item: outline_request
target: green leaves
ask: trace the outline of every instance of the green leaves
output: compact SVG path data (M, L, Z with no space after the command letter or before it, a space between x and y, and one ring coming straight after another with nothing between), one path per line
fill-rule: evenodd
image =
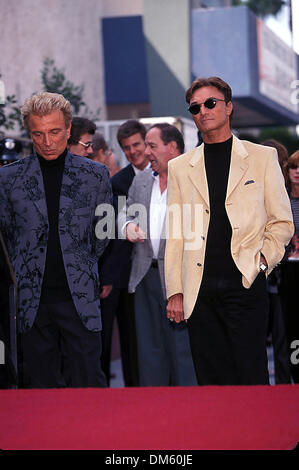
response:
M66 78L64 70L57 68L53 59L48 57L44 59L41 74L42 87L44 91L62 94L71 104L73 115L79 115L87 117L92 120L99 120L100 108L98 108L93 114L89 109L83 98L84 90L84 84L77 85ZM14 130L17 124L22 136L28 135L27 134L23 126L20 108L15 95L6 96L6 100L5 104L0 104L0 129L5 131Z
M64 71L57 68L53 59L47 58L43 61L43 68L41 72L41 77L44 90L49 92L62 94L71 104L73 109L74 114L78 114L81 108L87 106L83 100L84 84L76 85L70 81L66 79Z
M5 104L0 104L0 126L6 130L13 130L17 122L22 129L22 122L20 109L18 105L17 106L17 101L15 95L6 96L6 100Z
M233 0L232 4L235 6L240 5L245 5L249 7L256 15L263 18L267 16L272 15L276 16L279 12L283 6L287 4L286 0Z
M84 90L84 84L76 85L67 79L63 70L57 68L53 59L47 57L44 59L43 66L41 73L41 77L44 91L62 94L71 104L73 113L75 115L83 115L92 120L97 120L100 112L99 108L93 116L83 98Z

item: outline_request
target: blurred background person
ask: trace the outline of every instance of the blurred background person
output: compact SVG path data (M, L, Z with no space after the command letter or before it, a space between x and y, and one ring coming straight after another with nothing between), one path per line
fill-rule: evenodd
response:
M102 368L106 375L109 385L110 377L110 369L111 349L114 320L117 319L120 343L122 369L125 386L139 386L136 328L134 305L134 294L128 293L128 285L131 268L132 244L126 239L117 238L111 241L104 255L101 264L101 274L102 284L101 301L103 328L102 333ZM121 170L111 178L115 213L117 218L121 196L126 201L129 189L135 176L146 168L150 166L148 159L145 153L145 143L146 127L137 120L127 120L119 128L117 134L117 140L128 161L128 165Z
M281 169L283 170L283 166L288 159L288 157L289 157L287 148L281 143L275 139L267 139L261 144L263 145L272 147L276 149L278 154L278 158Z
M298 358L299 354L294 351L298 350L299 330L298 297L299 275L299 149L288 158L283 168L286 185L290 199L295 228L295 233L286 251L286 256L281 264L282 276L281 294L282 300L282 304L286 318L286 327L289 350L291 373L294 383L299 383L299 367Z
M74 117L72 120L70 135L68 142L68 150L75 155L85 157L91 158L93 154L92 141L92 137L96 131L96 127L95 123L90 120L86 118L80 117Z
M15 324L11 320L12 316L14 316L17 308L16 288L12 287L15 279L14 274L7 251L1 231L0 230L0 389L5 388L15 388L15 386L20 385L18 377L17 365L13 363L12 356L16 353L14 341L17 342L17 333ZM4 364L1 360L4 359ZM11 341L14 336L13 342Z
M291 377L289 353L286 331L285 318L281 303L280 289L281 281L281 270L279 264L270 274L267 279L267 286L269 301L269 318L268 337L273 347L275 384L291 383ZM288 160L288 151L286 147L275 139L268 139L262 143L263 145L275 148L277 151L279 164L283 172L283 166Z
M113 152L108 146L105 140L103 135L97 132L93 135L92 140L93 155L92 157L93 161L96 161L105 164L108 168L111 177L115 175L120 170L120 166L118 160L116 156Z
M11 309L11 304L12 302L16 303L16 299L12 295L12 277L9 266L9 262L7 256L4 241L0 231L0 341L3 341L5 348L5 363L3 366L0 362L0 388L11 388L16 385L17 385L18 379L15 374L16 372L12 363L10 347L6 346L10 343L8 339L11 333L10 329L11 327L10 317L13 313ZM22 158L23 145L19 140L12 138L3 138L0 142L0 167L10 164Z
M0 167L13 162L20 159L22 155L21 156L22 149L23 147L21 142L20 141L13 138L5 138L0 141Z

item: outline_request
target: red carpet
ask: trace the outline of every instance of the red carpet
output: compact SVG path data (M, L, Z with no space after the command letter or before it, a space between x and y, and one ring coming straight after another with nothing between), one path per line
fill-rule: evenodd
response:
M199 449L262 450L273 450L294 449L299 440L299 385L281 385L283 386L235 387L205 387L90 389L22 390L0 390L0 449L6 450L47 449L56 449L155 450L194 450Z

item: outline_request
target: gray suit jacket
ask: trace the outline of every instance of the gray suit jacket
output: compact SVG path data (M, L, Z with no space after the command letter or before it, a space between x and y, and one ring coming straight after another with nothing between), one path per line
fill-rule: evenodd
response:
M98 239L95 234L95 227L99 217L95 216L96 207L102 203L112 204L112 195L108 171L105 166L82 157L75 156L68 152L66 157L60 196L59 221L58 229L66 274L73 301L81 320L86 328L93 331L99 331L101 327L100 304L99 296L100 290L98 271L98 260L108 243L108 239ZM46 200L41 169L37 155L34 154L0 169L0 228L5 240L18 285L18 317L20 332L31 328L38 310L45 266L49 229Z
M139 224L140 228L145 231L147 236L144 243L135 243L133 248L132 259L132 265L128 289L131 292L135 292L137 286L146 274L150 267L153 257L153 250L150 238L150 206L152 190L154 179L152 169L147 169L135 176L129 191L126 208L126 221L132 221ZM163 229L158 254L158 264L162 288L166 300L166 293L164 277L164 258L166 242ZM130 214L130 210L136 211L137 208L136 216ZM135 206L136 203L141 206Z

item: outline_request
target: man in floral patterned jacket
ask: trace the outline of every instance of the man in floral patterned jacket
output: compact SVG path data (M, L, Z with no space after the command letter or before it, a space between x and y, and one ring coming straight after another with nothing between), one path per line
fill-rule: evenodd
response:
M99 230L101 209L111 202L112 197L108 171L105 166L72 154L67 149L72 117L70 104L62 95L51 93L38 93L27 100L22 108L23 121L30 134L34 149L32 155L4 167L0 171L0 225L9 253L18 284L18 322L21 339L24 370L24 386L34 388L69 387L90 387L105 386L105 378L100 366L101 340L100 288L98 273L98 261L108 242L107 231Z

